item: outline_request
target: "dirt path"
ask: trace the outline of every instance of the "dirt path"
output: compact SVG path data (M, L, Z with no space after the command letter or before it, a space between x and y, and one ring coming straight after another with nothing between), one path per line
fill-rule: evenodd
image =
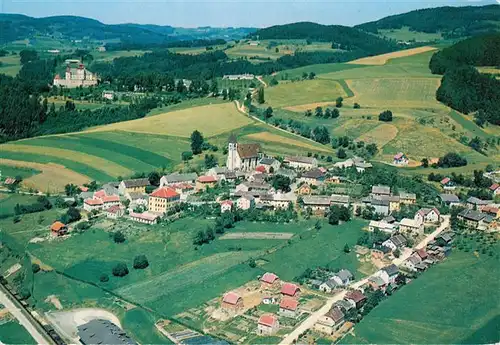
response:
M256 78L262 85L263 83L264 88L267 88L268 86L268 84L263 80L262 76L257 76Z

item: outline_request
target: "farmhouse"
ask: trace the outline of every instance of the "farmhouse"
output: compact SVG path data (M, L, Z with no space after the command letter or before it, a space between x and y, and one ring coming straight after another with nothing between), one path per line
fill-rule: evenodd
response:
M346 286L349 285L353 277L352 273L348 270L344 269L340 270L335 276L340 281L342 285Z
M160 182L160 187L163 187L172 185L180 183L187 183L193 185L194 185L196 180L198 177L196 173L172 173L172 174L164 176L161 177Z
M237 208L243 210L247 210L253 208L255 205L255 197L249 194L245 195L242 195L237 201Z
M460 200L457 195L453 194L440 194L440 196L439 197L442 203L450 207L456 207L461 205Z
M457 215L457 219L464 221L467 227L475 229L477 229L482 225L486 215L480 212L474 210L466 209L465 209Z
M280 167L281 165L280 161L270 157L264 157L258 162L259 166L263 166L265 168L265 172L269 173L273 173L277 171Z
M62 236L67 234L68 230L67 226L63 223L59 221L55 221L51 226L50 228L52 236Z
M286 317L293 318L297 317L297 311L299 303L297 300L290 298L283 298L279 306L279 315Z
M297 194L300 195L309 195L312 193L312 189L310 185L306 183L303 183L296 191Z
M371 205L375 210L376 213L384 215L388 215L390 210L390 203L389 199L385 198L382 198L376 197L371 199Z
M243 307L243 301L242 297L237 294L233 292L229 292L225 294L224 295L222 299L221 306L221 307L226 310L233 311L238 311L242 309Z
M455 183L449 178L447 177L445 178L443 178L440 182L441 186L446 190L454 190L456 187Z
M415 214L414 219L417 223L417 224L430 223L439 223L440 219L440 213L438 209L436 208L422 208Z
M495 183L493 184L492 184L489 188L492 193L496 196L496 195L500 195L500 184L496 183Z
M276 175L284 176L290 178L291 181L294 181L297 177L297 173L293 170L292 169L280 168L279 170L275 172L275 176Z
M403 218L400 222L399 227L400 232L403 234L410 235L415 235L413 236L419 235L423 233L423 227L424 229L423 223L420 223L414 219L407 218Z
M116 219L123 216L124 214L124 208L118 205L116 205L109 207L106 211L106 217L112 219Z
M308 183L306 184L317 186L325 182L325 174L323 170L319 168L314 168L304 172L299 178L299 182Z
M383 220L381 221L376 221L372 220L369 224L368 229L370 231L375 231L375 229L391 234L395 232L397 230L397 226L394 224L388 223Z
M214 188L217 183L217 178L213 176L200 176L196 181L196 190L199 191L203 191L207 189L208 188Z
M298 296L300 292L300 288L296 285L291 283L284 283L282 286L281 290L281 294L285 296L296 297Z
M149 180L146 178L139 178L141 179L137 179L125 180L121 181L118 188L120 195L124 195L127 193L134 192L145 193L146 191L146 186L150 186Z
M274 208L275 209L286 209L290 206L289 205L293 203L295 199L295 197L288 194L279 193L275 194L270 194L262 195L260 198L260 203L263 205L267 205Z
M337 278L333 277L324 282L319 285L319 290L327 293L331 293L334 290L338 288L342 285L338 278Z
M371 195L375 197L390 196L391 194L391 190L389 186L377 185L376 186L372 186L372 188Z
M279 283L280 283L279 277L275 274L270 272L266 272L260 279L261 283L261 288L265 288L266 289L271 288L275 288L279 287Z
M350 204L350 197L347 195L332 194L330 197L330 204L333 205L342 206L348 208Z
M475 197L469 197L466 202L466 206L470 209L479 209L483 206L488 205L489 202L484 200L479 199Z
M144 193L136 192L133 192L125 194L125 198L130 201L129 205L129 209L134 209L140 206L146 208L147 208L148 202L148 195Z
M412 193L401 192L399 193L400 203L408 205L415 204L416 202L416 194Z
M387 283L382 277L378 276L374 275L376 276L370 276L368 279L368 283L373 289L374 290L385 290L387 286Z
M107 320L95 319L77 327L78 335L80 339L79 340L83 345L100 344L129 345L136 345L137 343L132 340L123 330L113 323Z
M252 80L256 77L252 74L238 74L234 75L225 75L224 74L223 79L234 80ZM255 45L258 45L258 41L257 44L254 44ZM248 43L251 45L254 45L253 44L252 44Z
M362 173L367 169L371 168L374 166L370 163L366 162L363 158L359 157L353 157L341 162L334 163L334 167L337 168L341 169L355 167L358 173Z
M229 138L228 149L228 155L226 163L226 167L231 171L237 170L244 171L249 171L253 170L257 167L260 156L260 144L238 144L236 137L233 133Z
M306 195L308 196L303 196L303 204L305 208L309 207L314 211L318 211L323 212L327 210L330 206L330 197L324 196L312 196Z
M399 248L401 248L405 246L407 242L406 238L403 236L399 234L394 236L393 236L387 240L382 243L382 245L389 248L393 250L393 251Z
M85 211L90 212L94 211L95 210L101 210L103 207L103 201L100 199L86 199L85 198L83 207Z
M103 204L102 208L106 210L107 209L113 206L120 205L120 197L116 195L106 195L100 198L101 201L102 199Z
M316 158L312 157L298 156L289 156L285 157L284 162L286 164L291 168L303 170L309 170L318 167L318 163Z
M345 295L344 299L352 304L355 308L359 309L365 302L366 301L366 297L361 291L357 290L352 290L354 291L350 291Z
M279 329L279 323L278 319L275 315L271 314L266 314L264 315L263 315L259 318L258 323L257 334L262 335L272 335L276 333Z
M335 306L328 311L325 315L321 316L313 328L317 331L330 335L331 335L340 328L344 322L345 315L339 307Z
M233 201L229 200L225 200L220 203L221 209L221 213L227 212L231 212L232 210L233 205Z
M152 224L156 224L159 217L158 215L147 212L140 213L130 212L129 216L132 221L134 221L142 223L151 225Z
M481 211L487 215L488 215L494 218L495 219L500 218L500 208L498 207L492 206L490 205L486 205L481 208Z
M156 190L150 194L148 203L148 207L149 211L155 213L164 214L172 207L180 202L180 195L176 191L171 188L167 187L161 187Z
M408 165L409 160L405 154L401 152L400 152L394 156L393 160L393 164L396 165L401 166Z

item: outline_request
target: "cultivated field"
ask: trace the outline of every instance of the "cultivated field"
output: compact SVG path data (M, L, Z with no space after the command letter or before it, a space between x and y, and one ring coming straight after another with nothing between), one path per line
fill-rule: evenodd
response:
M430 51L436 50L436 47L427 46L423 46L425 47L421 47L404 50L385 54L369 57L359 59L348 62L353 64L372 65L383 65L387 63L390 59L394 59L404 57L415 55Z
M263 144L264 147L266 147L266 143L275 144L285 145L301 149L317 151L330 152L330 150L326 147L324 148L314 143L308 143L307 141L294 139L289 138L268 132L262 132L246 135L245 138L247 138L251 141L257 142Z
M261 41L259 45L249 45L248 42L242 42L229 49L225 50L226 54L231 58L239 58L244 57L249 59L253 57L257 57L262 60L269 59L275 60L284 55L290 55L300 51L305 52L321 51L332 52L336 51L331 48L331 43L325 42L312 42L311 44L307 44L305 40L275 40L269 41L265 40ZM249 61L259 62L259 59ZM273 42L272 48L268 45Z
M9 55L2 57L0 57L0 61L2 64L0 67L0 73L5 74L10 76L14 76L18 73L21 68L21 65L19 55L15 54L17 55Z
M357 138L362 141L368 144L371 143L375 143L380 148L392 140L396 137L398 133L398 129L396 126L389 124L381 124L375 128L366 132Z
M443 36L439 33L429 33L414 31L410 31L408 27L403 27L400 29L379 29L378 31L381 36L400 41L407 41L414 40L417 42L425 42L437 40L441 40Z
M455 252L444 262L430 270L379 305L354 328L354 335L343 339L342 343L362 344L384 343L423 344L431 342L436 343L461 344L496 343L499 338L498 330L500 310L499 304L494 300L500 288L498 279L492 279L500 274L500 262L497 256L490 256L480 253L477 258L471 253Z
M23 326L18 323L17 320L10 316L4 316L0 318L0 342L6 344L37 344L34 340L26 330Z

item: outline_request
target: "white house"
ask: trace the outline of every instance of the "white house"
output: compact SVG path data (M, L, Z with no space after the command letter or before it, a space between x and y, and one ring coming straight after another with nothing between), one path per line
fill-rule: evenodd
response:
M416 235L423 234L423 230L424 228L423 223L419 223L413 219L407 218L403 218L400 222L399 229L401 233L409 235Z
M397 229L397 226L394 224L388 223L383 220L381 221L375 221L373 220L369 222L368 230L373 232L376 229L390 234L394 233Z
M394 251L395 250L399 248L401 248L405 246L407 241L405 237L399 234L394 236L393 236L387 240L382 243L382 245L389 248Z
M319 290L328 293L330 293L337 288L342 286L342 283L338 277L333 277L319 285Z
M228 148L228 155L226 163L226 167L231 171L237 170L244 171L249 171L253 170L257 167L260 156L260 144L238 144L236 137L232 134L229 139Z
M221 209L221 213L228 212L232 211L233 203L231 200L225 200L220 203Z
M195 184L198 177L199 176L195 173L173 173L169 175L162 176L160 180L160 187L170 186L173 185L181 183L188 183L192 185L194 185Z
M279 323L278 319L275 315L271 314L265 314L260 317L258 321L257 334L262 335L272 335L276 333L279 329Z
M415 214L414 219L415 220L417 224L430 223L439 223L440 219L440 213L438 209L436 208L422 208Z
M255 198L251 195L242 195L237 201L237 205L238 209L245 210L247 210L255 206Z
M279 306L279 310L278 315L286 317L293 318L297 317L297 311L299 303L296 299L290 298L283 298Z
M288 156L284 158L284 163L288 165L289 167L297 169L308 170L318 167L318 163L316 158L312 157L296 156Z
M409 160L405 154L401 152L400 152L394 156L393 163L394 165L403 166L408 165Z
M91 198L93 199L85 199L84 201L84 205L83 207L85 211L90 212L94 211L95 210L101 210L103 207L103 201L99 199L95 199Z

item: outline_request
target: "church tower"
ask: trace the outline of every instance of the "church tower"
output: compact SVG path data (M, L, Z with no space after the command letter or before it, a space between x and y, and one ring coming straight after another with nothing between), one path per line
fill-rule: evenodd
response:
M236 137L233 133L229 138L228 149L228 155L227 159L226 166L230 171L234 171L237 167L237 147L238 145Z

